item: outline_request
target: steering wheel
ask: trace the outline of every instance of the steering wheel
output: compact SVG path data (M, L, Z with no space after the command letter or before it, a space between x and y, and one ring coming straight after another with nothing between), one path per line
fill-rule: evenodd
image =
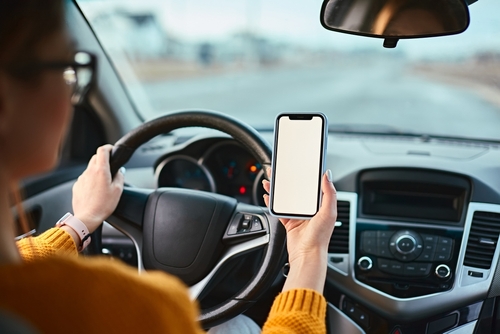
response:
M285 249L285 231L278 219L270 215L266 208L237 202L234 198L200 191L175 188L144 189L125 187L117 208L107 221L131 239L137 251L139 272L145 269L162 270L177 276L188 285L192 299L201 298L207 291L211 280L229 259L258 248L264 248L264 253L259 269L244 288L231 298L215 306L202 310L199 319L204 328L210 328L246 311L272 284L279 273ZM204 127L219 130L230 135L248 149L264 168L270 165L271 150L268 144L254 129L238 120L218 112L199 110L172 113L147 122L133 130L117 141L112 152L110 162L112 176L127 162L138 147L156 136L183 127Z

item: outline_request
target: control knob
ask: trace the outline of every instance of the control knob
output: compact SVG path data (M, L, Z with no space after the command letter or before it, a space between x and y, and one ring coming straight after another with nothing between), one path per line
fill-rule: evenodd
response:
M451 273L451 272L450 268L446 265L445 264L441 264L436 267L435 273L437 277L441 279L445 279L449 277Z
M373 263L370 257L364 256L360 258L357 263L359 268L363 271L367 271L371 269L373 265Z
M394 257L400 261L405 262L409 262L413 260L419 256L423 250L423 243L422 239L419 234L412 231L404 230L395 233L391 238L389 242L389 248Z

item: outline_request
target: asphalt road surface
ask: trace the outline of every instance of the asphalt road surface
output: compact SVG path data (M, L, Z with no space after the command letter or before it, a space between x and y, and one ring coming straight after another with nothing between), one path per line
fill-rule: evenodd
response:
M500 108L483 99L471 89L439 82L432 78L416 74L404 60L398 59L356 57L335 60L331 62L308 65L291 65L273 68L257 68L252 71L242 71L223 74L179 79L145 84L144 88L153 108L159 113L171 110L194 108L211 109L231 114L255 126L272 126L276 114L283 111L321 111L327 115L330 123L376 125L388 125L404 131L500 140Z

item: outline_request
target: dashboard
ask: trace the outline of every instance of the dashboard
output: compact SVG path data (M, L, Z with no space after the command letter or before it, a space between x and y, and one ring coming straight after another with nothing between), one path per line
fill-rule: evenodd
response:
M324 293L329 303L329 317L340 314L343 320L331 317L330 322L349 321L342 333L447 333L459 329L472 333L481 326L495 297L500 295L500 272L497 268L500 250L497 246L500 233L500 154L498 144L466 141L362 134L330 134L326 166L332 170L338 197L338 221L330 242L327 280ZM233 197L242 202L262 206L262 168L244 147L225 135L198 135L189 137L165 136L145 145L137 151L127 165L126 182L137 187L181 187L215 192ZM262 132L263 137L272 143L272 132Z

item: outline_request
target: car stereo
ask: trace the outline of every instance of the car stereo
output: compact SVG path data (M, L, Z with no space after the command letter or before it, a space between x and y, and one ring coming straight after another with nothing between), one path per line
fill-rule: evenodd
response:
M458 254L458 248L454 246L460 244L461 233L448 230L436 230L414 228L410 229L404 228L382 226L366 225L364 229L362 223L358 228L356 239L356 266L355 275L358 280L373 287L396 297L405 298L414 297L448 290L452 287Z

